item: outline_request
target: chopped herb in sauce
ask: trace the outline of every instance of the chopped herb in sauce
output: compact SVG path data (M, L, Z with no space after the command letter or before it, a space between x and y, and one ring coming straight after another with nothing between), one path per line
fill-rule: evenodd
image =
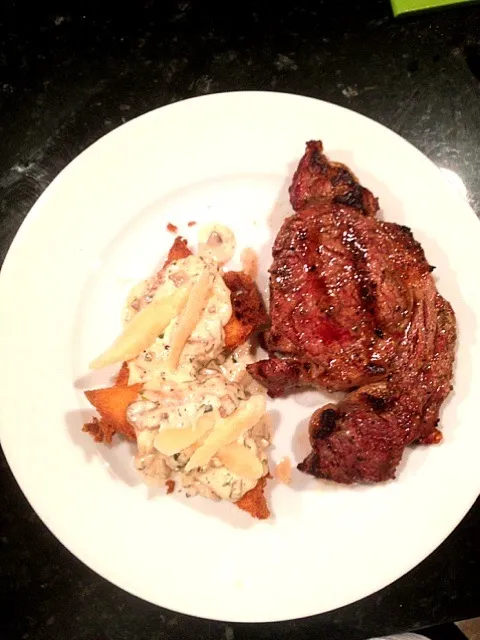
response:
M207 268L212 289L194 331L185 344L175 370L171 371L165 365L172 342L170 334L172 326L157 335L157 339L138 356L132 372L145 384L152 383L144 395L141 390L135 404L139 404L139 417L135 425L138 432L142 431L142 419L145 428L156 429L160 434L164 426L168 429L192 429L200 416L219 410L223 416L230 415L250 395L243 386L243 382L236 379L241 372L231 364L243 363L243 357L236 353L229 355L223 350L224 334L223 328L231 315L231 293L221 281L222 270L213 250L204 256L190 256L179 259L168 266L163 281L156 278L147 284L147 291L155 293L165 284L167 294L171 290L177 276L187 274L193 283ZM174 477L189 497L198 493L206 497L238 500L252 485L251 480L244 481L237 475L230 473L219 458L213 458L204 465L184 471L189 459L190 447L176 453L168 455L156 450L154 443L156 432L150 431L151 438L145 434L145 443L139 451L138 460L141 455L144 475L154 476L161 480ZM215 246L224 253L223 233L215 233L211 239ZM263 454L261 444L255 440L259 447L258 457ZM218 314L218 318L212 317L211 313Z

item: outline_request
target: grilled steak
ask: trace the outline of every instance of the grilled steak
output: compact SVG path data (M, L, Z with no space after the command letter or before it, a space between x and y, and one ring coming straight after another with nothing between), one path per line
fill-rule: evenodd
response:
M273 397L299 386L316 386L332 391L344 390L351 391L339 405L325 407L315 412L310 424L310 438L313 451L299 467L303 472L341 482L382 481L393 477L405 447L416 442L430 443L440 439L436 427L441 404L450 391L456 338L455 319L450 306L436 291L430 267L419 244L406 227L378 220L375 216L378 209L377 201L369 191L360 186L350 171L341 165L330 163L323 154L322 144L310 142L295 175L290 192L292 204L297 212L285 221L274 243L270 282L271 327L264 340L271 358L248 366L250 373L265 386Z
M401 459L405 446L415 443L431 444L441 440L441 435L436 428L440 407L451 389L456 331L454 314L449 304L436 291L431 280L420 293L415 303L411 324L398 348L398 356L386 381L365 386L349 394L336 406L328 406L315 412L310 422L309 431L312 452L298 467L302 472L343 483L385 481L395 477L395 470Z
M273 359L253 365L257 379L261 380L273 395L278 395L288 388L301 385L316 385L331 391L347 390L384 377L396 352L396 348L410 319L413 304L411 288L405 284L428 275L431 271L420 246L406 228L367 217L352 208L322 200L314 207L302 210L285 221L274 243L270 283L270 300L271 328L264 340ZM278 364L275 354L280 354L283 359Z
M298 211L320 199L325 199L335 203L349 206L368 216L375 216L379 209L377 200L370 191L360 185L353 173L344 164L330 162L323 153L323 144L319 141L309 141L306 146L306 151L295 173L289 190L291 203L294 210Z

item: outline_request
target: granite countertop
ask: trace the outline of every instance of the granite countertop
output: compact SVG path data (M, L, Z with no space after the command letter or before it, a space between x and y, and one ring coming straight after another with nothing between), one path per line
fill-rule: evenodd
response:
M456 173L464 182L473 208L480 213L480 181L478 170L480 134L480 12L475 6L394 20L388 1L304 0L283 9L268 0L235 2L138 0L120 7L119 3L66 2L46 0L31 7L23 0L10 0L0 8L0 251L2 260L28 209L57 173L86 146L121 123L151 109L186 97L213 92L246 89L285 91L321 98L366 114L404 136L440 166ZM302 638L357 639L480 615L480 501L476 504L458 528L437 551L397 583L354 605L314 618L287 623L249 626L196 620L151 606L107 583L74 558L41 523L19 490L2 455L0 461L2 504L0 515L0 638L5 639L131 640L182 639ZM328 588L318 576L319 589Z

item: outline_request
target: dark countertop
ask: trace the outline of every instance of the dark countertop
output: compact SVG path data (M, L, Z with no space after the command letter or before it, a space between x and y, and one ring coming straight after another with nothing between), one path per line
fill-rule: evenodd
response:
M465 182L473 208L480 213L480 182L477 159L480 140L480 10L474 6L394 21L387 1L304 0L282 10L276 2L245 0L241 3L137 0L120 8L119 3L59 2L44 0L32 8L23 0L9 1L0 8L0 242L1 260L30 206L59 171L86 146L121 123L155 107L198 94L243 89L288 91L325 99L370 116L404 136L440 166L454 170ZM449 538L433 555L397 583L358 603L315 618L274 625L233 625L192 619L148 605L104 581L70 555L40 522L17 487L2 455L0 462L2 505L0 513L0 638L5 639L131 640L184 639L300 638L357 639L480 615L480 501ZM328 588L319 576L319 588Z

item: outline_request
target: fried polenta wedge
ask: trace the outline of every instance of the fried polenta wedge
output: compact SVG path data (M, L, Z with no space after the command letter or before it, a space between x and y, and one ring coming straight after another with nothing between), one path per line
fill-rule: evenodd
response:
M229 350L233 350L245 342L252 334L257 332L266 326L268 322L268 316L261 296L257 286L253 280L249 276L242 272L229 271L222 276L231 293L232 310L233 310L232 316L225 327L225 349Z
M101 389L86 391L85 395L87 399L97 410L101 419L95 418L91 423L84 425L83 431L91 434L97 442L105 442L110 443L114 434L118 432L123 435L129 440L136 441L135 431L126 419L126 412L129 405L136 400L138 394L142 386L141 384L137 384L129 386L116 384L115 386Z
M269 518L271 516L264 493L267 477L262 477L254 488L243 495L235 504L239 508L244 511L249 513L253 517L257 519L264 520Z
M105 419L101 418L93 417L91 422L84 425L82 430L92 436L96 442L104 442L110 444L117 430L116 426L108 423ZM128 385L129 372L128 363L124 362L115 379L115 387L126 386Z
M175 239L173 244L169 251L167 258L162 270L174 261L186 258L193 254L190 250L187 245L187 241L183 238L181 236L177 236Z
M115 386L126 386L128 385L129 375L129 368L127 362L124 362L121 367L121 368L118 373L115 380Z

